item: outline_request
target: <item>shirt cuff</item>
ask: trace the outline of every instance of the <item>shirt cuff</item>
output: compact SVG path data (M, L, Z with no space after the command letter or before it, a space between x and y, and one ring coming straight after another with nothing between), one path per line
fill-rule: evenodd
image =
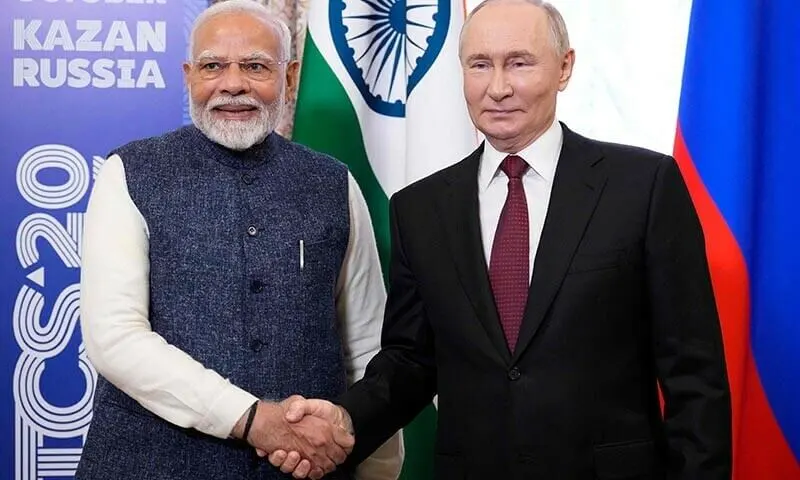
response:
M258 400L257 397L232 384L228 383L226 387L213 403L198 427L199 430L219 438L225 439L229 437L235 425L252 404Z

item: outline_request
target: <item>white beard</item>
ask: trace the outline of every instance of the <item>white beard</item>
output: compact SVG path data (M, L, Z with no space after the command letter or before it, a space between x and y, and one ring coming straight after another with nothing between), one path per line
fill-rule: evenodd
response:
M212 98L204 105L190 101L190 115L196 127L212 141L233 150L245 150L263 141L278 125L285 107L285 91L281 91L278 99L268 106L251 97L245 96L238 96L220 95ZM259 114L254 118L247 120L215 119L211 110L222 105L243 105L255 107Z

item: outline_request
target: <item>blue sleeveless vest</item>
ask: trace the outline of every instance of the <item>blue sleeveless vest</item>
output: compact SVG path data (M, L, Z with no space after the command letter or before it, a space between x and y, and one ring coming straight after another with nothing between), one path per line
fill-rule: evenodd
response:
M150 319L153 330L170 343L240 387L262 398L279 400L296 393L309 397L334 398L346 389L342 342L334 302L334 289L349 239L348 176L346 167L331 158L292 143L275 134L245 152L233 152L209 140L194 127L186 127L160 137L133 142L115 152L122 157L130 197L149 225L150 279ZM252 448L235 441L218 439L190 429L180 428L155 416L101 377L96 388L94 413L76 478L120 480L291 479L255 455ZM326 478L351 479L351 473L338 470Z

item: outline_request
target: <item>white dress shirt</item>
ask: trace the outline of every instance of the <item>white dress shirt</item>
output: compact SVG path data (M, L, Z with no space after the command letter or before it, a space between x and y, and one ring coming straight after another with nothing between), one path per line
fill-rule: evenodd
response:
M516 154L524 160L530 167L525 173L522 178L528 208L529 224L529 283L532 276L534 261L549 204L556 169L563 142L563 132L560 124L556 119L551 126L534 142ZM487 266L490 266L491 251L500 216L507 197L508 189L508 177L499 167L508 154L498 151L486 140L480 163L478 177L478 191L481 232Z
M115 155L107 160L95 183L86 214L81 279L81 326L87 354L98 372L145 408L167 421L185 428L193 428L215 437L227 438L236 423L257 397L235 385L172 345L152 329L149 320L149 233L146 221L129 196L123 164L119 156ZM350 237L335 292L338 317L340 321L348 382L352 384L363 376L368 362L380 350L380 336L386 296L378 254L366 202L355 180L349 174ZM395 480L399 475L404 455L401 433L399 432L359 467L356 478Z

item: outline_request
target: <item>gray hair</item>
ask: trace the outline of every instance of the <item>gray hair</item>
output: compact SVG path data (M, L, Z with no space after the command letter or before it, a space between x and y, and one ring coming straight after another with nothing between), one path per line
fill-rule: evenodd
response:
M275 31L278 37L280 48L281 58L276 60L285 61L289 59L291 55L291 33L286 23L274 15L262 4L254 0L226 0L217 2L199 14L196 19L192 28L189 45L189 56L193 55L196 33L200 26L212 18L224 14L246 14L261 20Z
M556 7L550 3L542 0L517 0L517 1L531 4L544 9L548 18L549 25L552 44L559 56L566 54L570 48L569 38L566 24L563 17ZM459 52L461 51L462 37L467 25L476 13L488 4L497 2L502 0L482 0L467 16L463 24L459 40Z

